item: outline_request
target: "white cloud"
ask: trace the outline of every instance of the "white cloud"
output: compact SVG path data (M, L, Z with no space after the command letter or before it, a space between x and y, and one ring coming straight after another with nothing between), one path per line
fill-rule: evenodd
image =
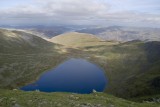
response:
M48 23L54 23L81 24L105 24L110 22L115 23L113 22L117 23L118 21L122 23L137 23L141 22L145 23L149 22L155 24L155 23L160 24L160 15L151 14L133 11L128 10L124 11L112 11L112 6L111 2L107 2L107 0L33 0L35 1L30 4L17 5L13 7L11 7L6 9L6 8L0 10L0 22L7 22L9 19L9 22L20 23Z

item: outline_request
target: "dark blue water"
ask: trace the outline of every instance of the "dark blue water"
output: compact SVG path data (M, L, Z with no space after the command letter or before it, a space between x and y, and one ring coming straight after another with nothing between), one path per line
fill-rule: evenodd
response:
M58 67L48 71L41 75L39 79L33 83L28 85L21 88L21 90L30 91L39 90L43 92L65 92L82 93L91 93L93 89L94 89L99 92L102 92L106 86L107 82L107 80L105 76L104 71L96 65L93 64L83 59L75 59L73 58L59 65Z

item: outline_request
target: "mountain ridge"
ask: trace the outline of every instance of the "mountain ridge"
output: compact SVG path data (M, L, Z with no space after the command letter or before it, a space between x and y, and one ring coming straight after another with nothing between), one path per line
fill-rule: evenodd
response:
M134 40L151 41L160 41L160 29L158 28L142 28L132 27L116 26L112 26L108 27L104 27L92 28L88 28L76 31L82 33L87 33L96 35L96 36L101 38L105 40L112 40L125 42Z

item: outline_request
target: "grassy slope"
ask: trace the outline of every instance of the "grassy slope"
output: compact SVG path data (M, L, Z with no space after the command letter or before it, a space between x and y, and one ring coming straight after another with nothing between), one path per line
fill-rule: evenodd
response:
M160 94L159 89L160 88L155 88L151 85L154 78L156 78L160 77L160 69L159 65L160 65L159 61L160 59L159 55L155 57L159 60L157 61L150 62L148 58L146 50L143 48L145 44L142 42L138 42L134 43L131 43L113 46L97 48L99 50L95 51L89 53L97 53L92 55L95 57L96 62L102 66L106 71L106 73L109 79L109 85L107 90L106 91L118 96L127 98L132 97L137 97L147 95ZM158 49L155 51L159 51ZM152 54L155 52L151 53Z
M52 43L50 43L34 35L30 34L20 31L14 31L2 29L0 29L0 47L1 53L19 53L19 52L23 53L27 52L26 53L38 52L38 51L40 52L46 50L47 52L47 50L51 51L47 48L49 48L53 47L54 49L54 44Z
M60 52L56 45L52 43L50 43L40 38L30 34L28 34L24 32L16 31L0 30L0 78L0 88L16 88L34 80L35 80L35 75L37 79L36 75L40 75L42 73L46 70L50 69L56 66L62 61L65 59L63 55L58 52ZM26 36L25 38L23 37Z
M12 91L6 90L0 90L0 107L9 107L13 106L20 107L18 106L29 107L158 107L159 105L160 104L152 103L137 103L129 101L119 98L117 98L111 95L109 95L102 93L96 93L83 95L79 94L65 93L50 93L32 92L24 92L16 90Z
M61 44L67 46L71 48L71 47L73 48L77 47L81 47L90 46L90 43L96 45L100 45L96 43L100 43L101 40L95 36L90 34L80 33L75 32L71 32L69 33L63 34L52 38L51 41L51 42Z

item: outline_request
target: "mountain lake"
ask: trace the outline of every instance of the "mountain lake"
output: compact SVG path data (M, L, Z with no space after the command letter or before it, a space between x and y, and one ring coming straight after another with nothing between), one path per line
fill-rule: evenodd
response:
M39 78L39 79L32 83L22 87L19 89L26 91L33 91L38 90L44 92L68 92L85 94L92 93L94 89L95 90L99 92L101 92L106 88L107 84L107 79L103 70L104 69L102 69L96 65L84 59L80 59L72 58L64 62L55 68L52 69L42 74Z

